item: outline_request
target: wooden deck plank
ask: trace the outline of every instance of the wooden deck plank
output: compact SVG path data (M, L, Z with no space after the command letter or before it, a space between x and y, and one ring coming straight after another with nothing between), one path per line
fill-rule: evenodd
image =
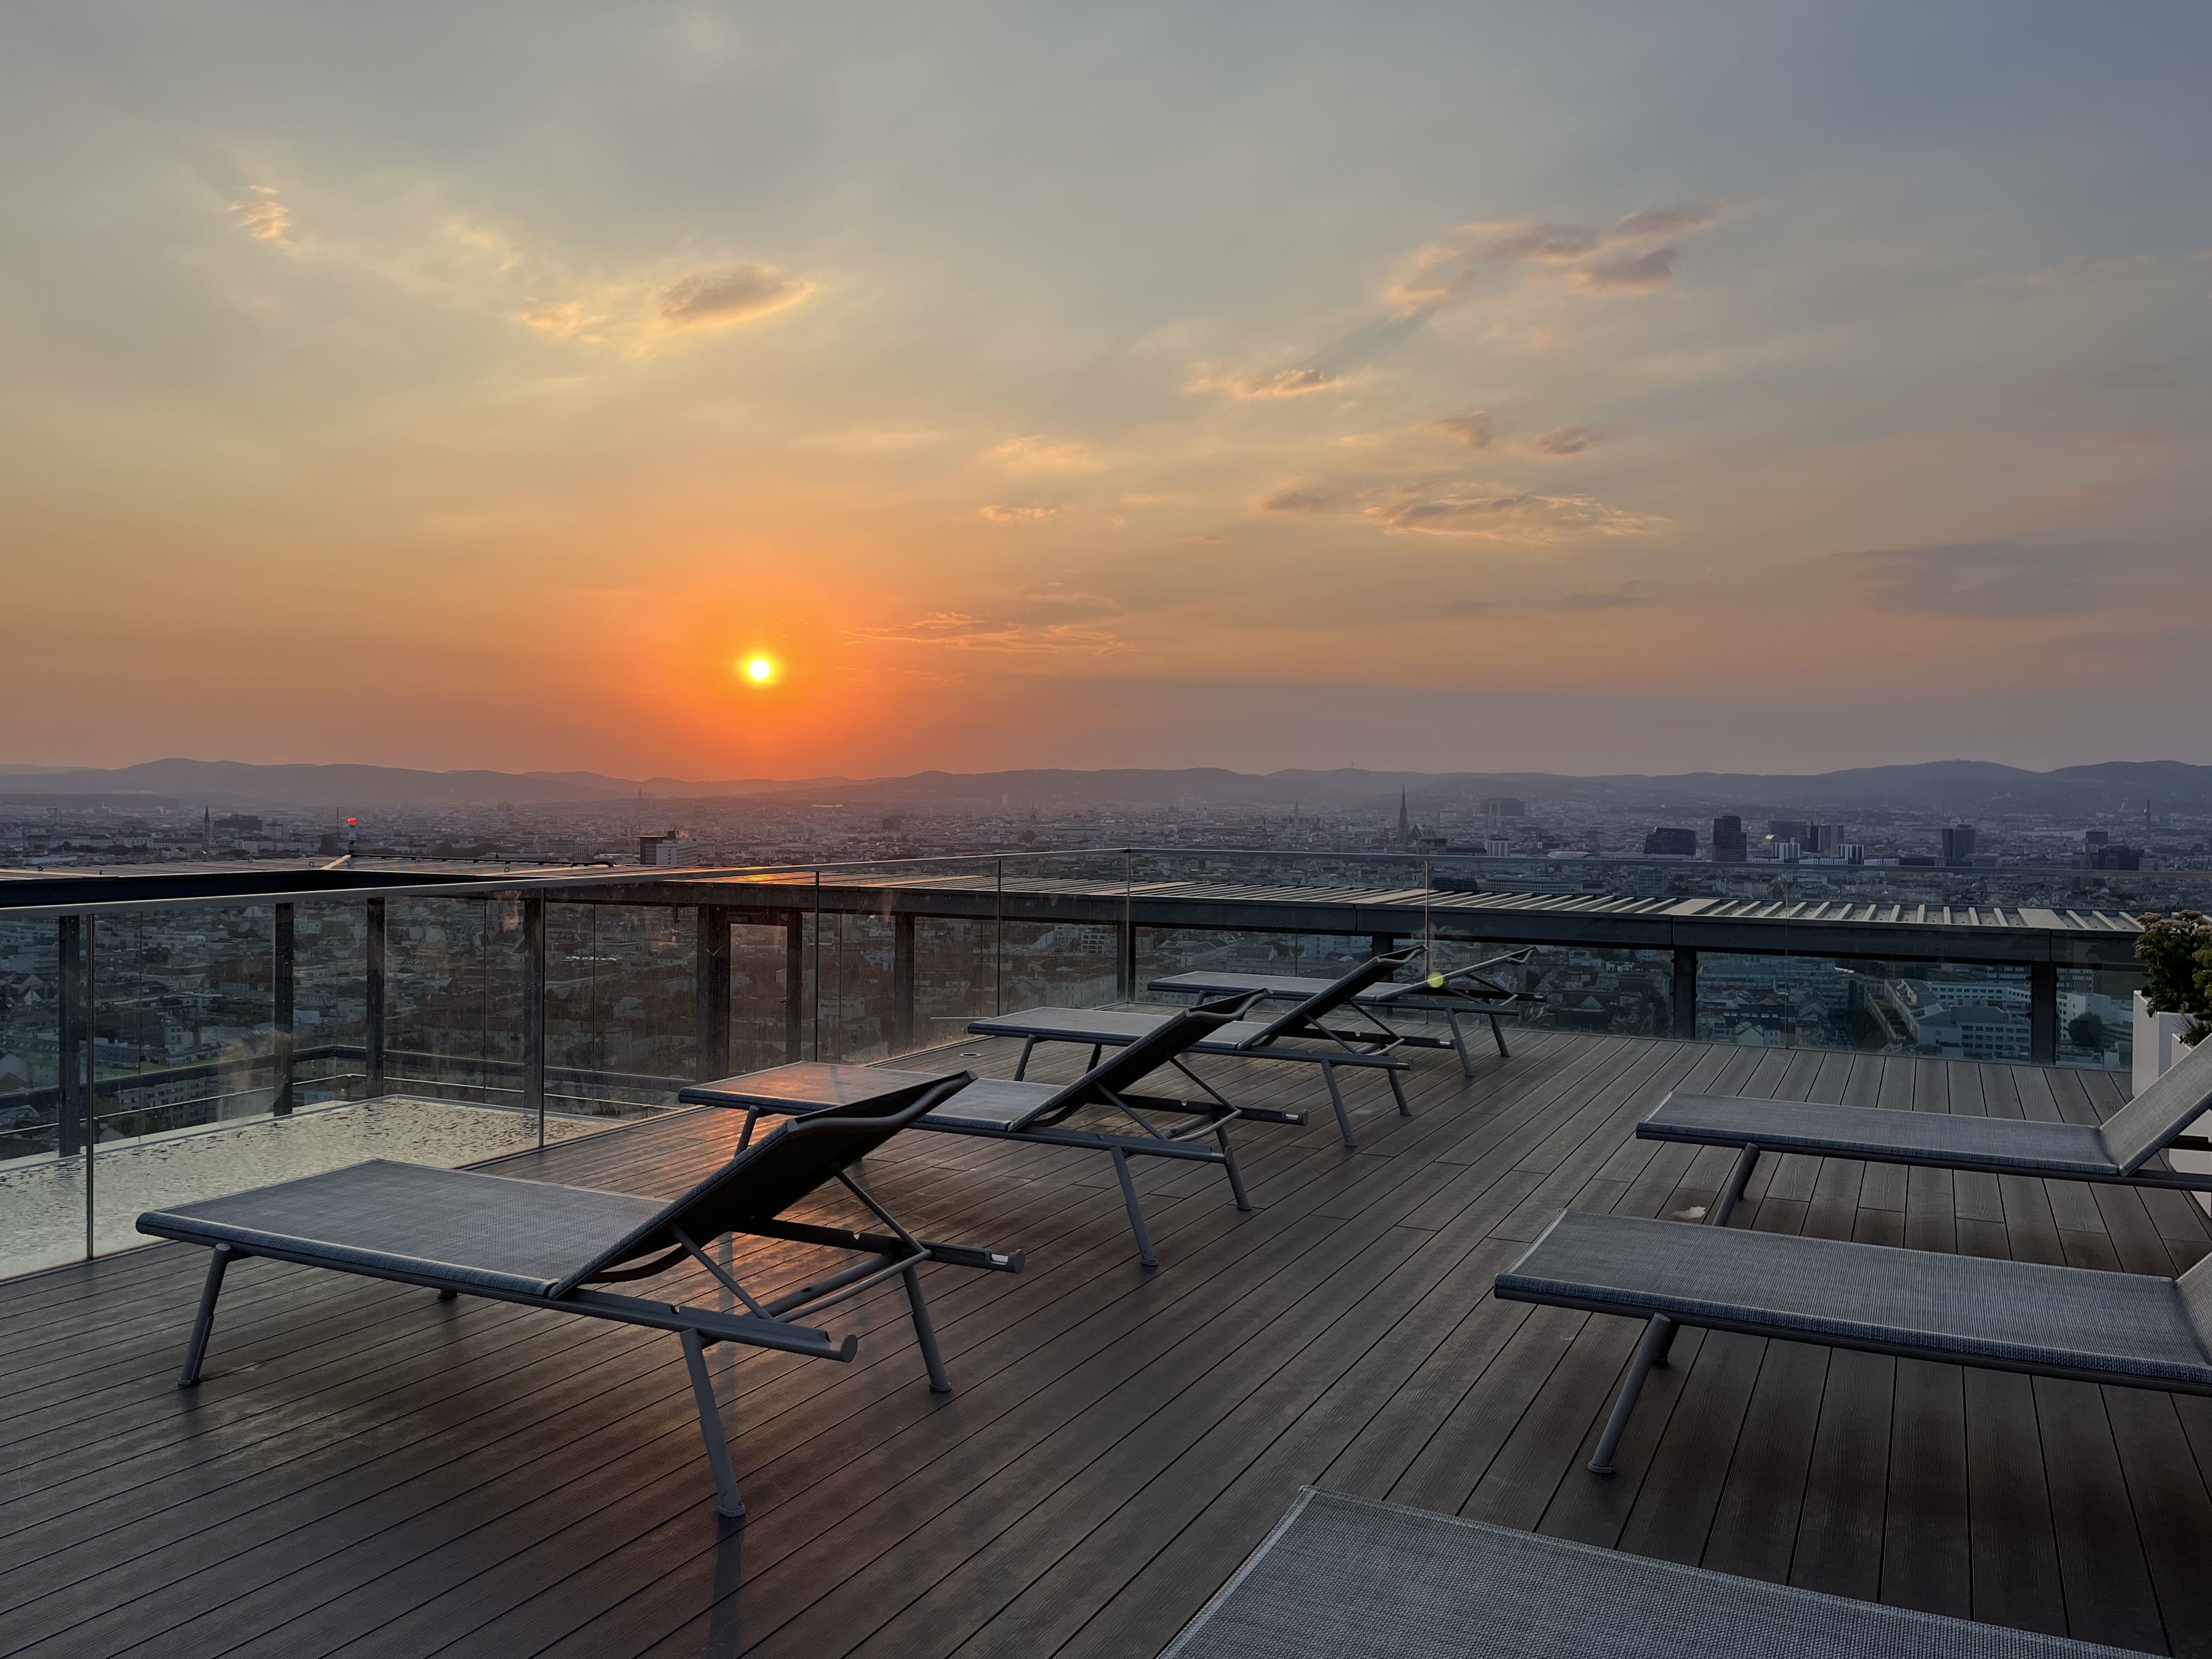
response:
M929 1273L955 1395L927 1394L896 1296L871 1292L848 1313L864 1345L854 1366L751 1353L717 1369L753 1517L741 1528L718 1522L672 1343L486 1302L441 1310L417 1291L258 1261L234 1274L200 1399L170 1386L204 1257L162 1245L0 1285L0 1342L16 1385L0 1434L0 1650L240 1659L427 1654L934 1656L1155 1652L1310 1482L1711 1567L2152 1650L2211 1650L2212 1404L1690 1331L1651 1382L1613 1478L1583 1470L1638 1327L1632 1322L1496 1302L1486 1285L1562 1207L1698 1218L1729 1164L1725 1152L1635 1139L1634 1124L1668 1089L2093 1122L2121 1103L2118 1079L2021 1067L1532 1030L1465 1078L1449 1053L1418 1053L1402 1119L1376 1079L1352 1090L1362 1146L1348 1153L1308 1069L1226 1060L1208 1068L1234 1099L1305 1109L1305 1127L1237 1126L1254 1212L1235 1212L1216 1170L1151 1163L1139 1178L1163 1267L1136 1266L1110 1167L1093 1154L908 1134L871 1159L872 1183L928 1231L1030 1249L1024 1276ZM1762 1160L1735 1225L2138 1271L2177 1272L2212 1244L2203 1212L2188 1197L1787 1157ZM675 1192L729 1151L731 1114L678 1114L501 1161L501 1172L649 1194ZM741 1258L766 1283L801 1270L791 1246L760 1246ZM969 1042L952 1058L1004 1075L1014 1045ZM1039 1077L1065 1075L1081 1054L1041 1054Z

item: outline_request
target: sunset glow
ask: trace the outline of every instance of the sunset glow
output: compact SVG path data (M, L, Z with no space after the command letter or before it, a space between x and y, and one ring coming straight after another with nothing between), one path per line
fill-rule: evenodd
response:
M1089 14L524 7L252 9L15 8L0 57L1 475L9 503L2 698L42 758L121 763L175 753L716 777L1030 766L1206 765L1792 770L1972 754L2038 767L2136 752L2212 759L2212 727L2195 720L2212 598L2212 361L2203 352L2212 177L2199 167L2209 11L2152 8L2113 27L2094 10L1820 7L1680 15L1620 5L1604 25L1540 8Z

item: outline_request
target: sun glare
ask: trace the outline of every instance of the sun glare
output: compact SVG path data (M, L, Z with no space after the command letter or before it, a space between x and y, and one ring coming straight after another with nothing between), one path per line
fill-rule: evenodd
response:
M742 666L742 672L746 678L756 684L766 684L773 678L775 672L775 664L766 657L757 656L745 660Z

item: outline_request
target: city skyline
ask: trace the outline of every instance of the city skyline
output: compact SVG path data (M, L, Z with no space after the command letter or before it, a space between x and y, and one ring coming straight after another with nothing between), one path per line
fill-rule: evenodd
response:
M155 11L96 5L13 14L0 27L8 307L0 314L13 640L0 686L41 763L118 766L166 754L701 777L864 775L1026 766L1807 772L1971 753L2035 769L2124 757L2212 762L2201 701L2208 425L2201 13L2147 8L2124 30L2062 8L1930 15L1906 8L1218 14L872 13L864 23L692 8Z

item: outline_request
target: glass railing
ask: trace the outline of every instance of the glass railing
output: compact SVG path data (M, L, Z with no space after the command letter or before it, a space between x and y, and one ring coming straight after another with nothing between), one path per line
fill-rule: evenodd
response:
M867 1062L959 1044L974 1018L1033 1006L1166 1002L1152 981L1199 969L1332 977L1370 953L1370 934L1316 932L1287 896L1267 915L1267 890L1336 890L1355 902L1396 907L1401 940L1426 942L1442 969L1525 951L1495 977L1526 995L1523 1023L1567 1031L2025 1062L2038 1051L2038 1018L2050 1064L2127 1069L2135 974L2118 938L2095 965L2063 965L2038 983L2021 964L1944 959L1937 933L1927 956L1886 960L1700 949L1686 973L1680 953L1564 935L1534 945L1483 937L1480 910L1430 906L1455 894L1670 896L2107 910L2212 907L2212 878L2175 872L1731 866L1642 861L1466 859L1414 854L1107 849L756 869L605 872L574 879L0 912L0 1277L137 1244L137 1213L376 1157L461 1165L668 1113L686 1084L800 1059ZM1268 926L1182 925L1174 903L1224 895Z

